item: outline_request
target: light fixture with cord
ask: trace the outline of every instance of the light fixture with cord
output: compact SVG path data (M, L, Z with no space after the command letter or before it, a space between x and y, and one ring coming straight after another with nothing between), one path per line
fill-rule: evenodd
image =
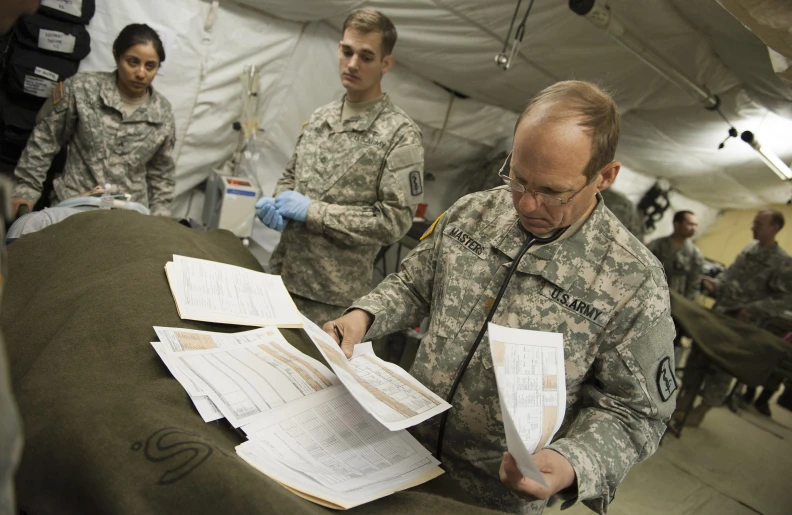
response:
M770 150L762 146L751 131L744 131L741 135L741 139L750 145L753 149L757 151L764 162L771 169L783 180L792 180L792 169L788 166L774 153Z

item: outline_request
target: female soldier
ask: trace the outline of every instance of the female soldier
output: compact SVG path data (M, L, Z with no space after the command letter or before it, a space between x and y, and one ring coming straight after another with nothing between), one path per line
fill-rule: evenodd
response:
M22 204L31 209L40 196L47 171L53 158L63 145L67 145L67 160L62 176L53 180L57 202L80 195L107 183L113 184L113 193L131 194L131 200L149 207L152 214L169 216L174 189L174 165L171 155L175 139L175 125L169 102L150 86L165 58L164 48L158 34L146 24L131 24L122 30L113 44L113 54L118 68L113 72L81 73L56 85L51 98L43 107L37 124L15 170L16 183L13 202L14 213Z

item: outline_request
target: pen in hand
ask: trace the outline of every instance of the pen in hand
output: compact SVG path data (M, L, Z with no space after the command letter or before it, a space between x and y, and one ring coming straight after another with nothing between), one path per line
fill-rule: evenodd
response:
M343 334L342 334L340 329L334 321L332 324L337 337L338 337L338 342L340 346L343 340Z

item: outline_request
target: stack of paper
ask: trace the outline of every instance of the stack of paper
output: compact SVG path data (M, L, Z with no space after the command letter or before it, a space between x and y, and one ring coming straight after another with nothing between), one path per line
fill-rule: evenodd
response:
M166 263L165 270L179 315L183 319L251 326L262 326L273 325L281 327L301 327L301 316L284 285L280 276L266 274L239 267L216 262L174 255L174 261Z
M224 417L235 427L241 427L250 440L237 447L238 454L253 466L295 493L320 504L339 509L356 506L427 481L443 473L438 462L407 432L392 427L408 427L450 407L406 373L380 360L365 346L348 363L335 342L307 319L301 319L312 339L336 370L342 370L341 378L321 363L300 352L289 344L276 328L269 327L233 334L155 327L160 342L151 343L176 379L181 383L206 421Z
M507 328L490 323L488 327L489 338L508 450L513 455L521 474L547 487L542 475L533 461L532 454L538 449L544 448L551 440L563 422L566 403L564 350L562 334Z

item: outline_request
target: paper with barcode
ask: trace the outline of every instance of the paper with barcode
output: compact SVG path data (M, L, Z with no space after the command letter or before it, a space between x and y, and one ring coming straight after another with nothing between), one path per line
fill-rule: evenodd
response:
M564 351L562 334L508 328L490 323L488 327L489 338L508 450L515 459L519 470L524 476L547 486L532 457L533 453L543 448L551 441L563 422L566 402Z

